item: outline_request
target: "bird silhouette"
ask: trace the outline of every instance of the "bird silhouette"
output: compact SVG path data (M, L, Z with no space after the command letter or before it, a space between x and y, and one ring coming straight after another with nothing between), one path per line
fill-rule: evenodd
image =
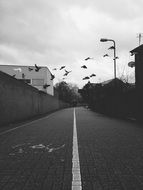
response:
M116 57L112 60L119 59L119 57L118 57Z
M62 76L66 76L71 72L73 71L69 71L65 70L65 74Z
M72 71L68 71L65 69L66 74L67 73L70 73Z
M35 71L38 72L39 72L39 70L43 67L40 67L35 64Z
M94 59L90 57L88 57L84 60L86 61L90 59Z
M88 66L85 65L81 66L81 68L87 69L87 67Z
M28 70L31 71L34 69L30 67L29 68L28 66Z
M96 75L95 74L91 74L90 77L95 77Z
M62 76L67 76L69 74L66 73Z
M62 76L67 76L69 74L67 73L66 73Z
M65 67L66 66L61 66L60 70L64 69Z
M110 55L106 54L104 55L102 56L105 57L109 56Z
M56 76L51 74L51 79L49 80L53 80L55 77Z
M88 76L86 77L85 77L81 80L85 80L90 79Z
M45 89L49 87L51 85L47 84L44 84L43 87Z
M57 68L55 68L52 70L57 70Z
M108 50L115 49L115 48L116 47L112 46L108 48Z

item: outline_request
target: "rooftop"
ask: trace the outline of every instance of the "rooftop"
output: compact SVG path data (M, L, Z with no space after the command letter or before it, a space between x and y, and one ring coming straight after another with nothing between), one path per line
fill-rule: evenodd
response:
M143 44L130 51L132 53L143 52Z

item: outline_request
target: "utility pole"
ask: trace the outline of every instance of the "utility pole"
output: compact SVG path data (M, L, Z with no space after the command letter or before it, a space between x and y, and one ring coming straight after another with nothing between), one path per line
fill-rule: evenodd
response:
M141 43L141 39L143 36L142 37L143 33L138 33L137 36L138 39L139 37L139 47Z

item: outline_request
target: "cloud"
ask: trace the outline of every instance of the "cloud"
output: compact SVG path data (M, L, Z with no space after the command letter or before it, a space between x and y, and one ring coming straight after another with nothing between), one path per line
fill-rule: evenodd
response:
M95 1L95 5L97 9L101 11L103 13L108 15L116 20L123 20L134 19L138 17L142 16L141 6L143 5L143 2L140 0L137 2L133 0L121 0L117 1L111 0L107 1L102 0L98 1Z
M87 8L92 7L95 11L99 11L104 14L108 16L116 18L114 19L117 20L122 20L135 19L139 17L143 16L142 10L143 2L142 0L135 1L133 0L117 0L119 1L111 0L106 1L104 0L89 0L91 1L83 0L61 0L60 2L66 6L66 7L71 6L75 6L83 8Z
M88 74L94 70L96 71L97 76L103 80L113 76L113 52L107 49L112 45L110 42L106 43L101 43L99 39L103 37L115 39L117 48L117 53L120 58L118 64L121 70L130 59L129 55L129 51L138 45L138 40L136 37L137 33L143 31L143 26L141 25L143 18L142 8L143 4L142 0L135 1L131 0L121 0L117 1L113 0L104 1L102 0L98 1L92 0L89 1L85 0L62 0L58 1L42 0L15 0L11 1L7 0L0 0L0 18L1 22L0 29L0 62L4 64L10 63L15 64L20 64L31 65L35 64L42 65L46 65L50 68L56 67L60 67L60 65L65 65L70 69L71 67L73 71L68 80L76 81L83 85L81 79L84 74ZM84 73L80 70L80 66L84 63L83 59L89 56L94 57L96 62L90 62L88 73ZM110 55L110 59L103 59L103 54L108 52ZM60 72L58 75L59 81L62 76Z

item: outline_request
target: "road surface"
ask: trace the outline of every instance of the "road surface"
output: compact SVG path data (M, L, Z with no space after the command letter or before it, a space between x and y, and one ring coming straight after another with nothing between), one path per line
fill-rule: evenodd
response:
M143 128L140 126L134 123L117 119L110 118L81 107L82 108L70 108L58 111L49 115L48 116L8 130L4 131L0 133L0 189L3 190L81 190L139 190L143 189Z

